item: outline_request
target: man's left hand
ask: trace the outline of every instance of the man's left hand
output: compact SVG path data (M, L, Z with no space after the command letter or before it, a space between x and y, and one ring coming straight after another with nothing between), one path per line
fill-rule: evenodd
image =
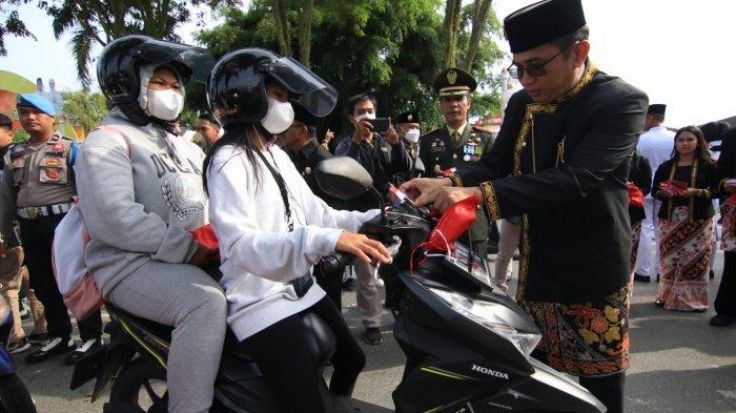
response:
M416 204L420 206L430 204L436 209L443 213L451 206L455 203L474 195L482 199L483 197L482 193L479 187L458 187L436 186L423 191L415 201Z

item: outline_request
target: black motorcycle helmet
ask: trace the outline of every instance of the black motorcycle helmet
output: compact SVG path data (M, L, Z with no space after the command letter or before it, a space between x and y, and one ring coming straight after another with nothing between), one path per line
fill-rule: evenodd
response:
M131 35L116 39L108 44L102 52L98 62L97 69L98 82L103 93L110 104L120 106L129 117L133 120L149 118L138 105L138 99L141 88L140 67L147 64L167 65L175 69L181 77L182 83L187 83L190 79L204 83L214 62L212 56L204 49L188 45L154 39L143 35Z
M326 117L334 108L337 102L338 93L334 88L297 61L289 57L282 57L271 51L259 48L244 48L232 52L222 57L215 65L209 77L207 89L208 102L212 113L224 127L238 123L259 123L265 116L268 109L268 103L265 86L266 78L269 77L282 85L290 91L290 101L299 104L312 115L318 118Z

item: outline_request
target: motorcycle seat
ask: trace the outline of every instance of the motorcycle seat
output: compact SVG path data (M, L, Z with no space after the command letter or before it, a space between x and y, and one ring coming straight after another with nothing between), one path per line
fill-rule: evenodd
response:
M171 339L171 333L174 327L162 324L140 317L134 315L113 305L108 303L106 305L109 311L121 318L123 318L133 323L134 327L143 329L170 343ZM251 362L252 358L244 348L228 326L223 351L240 360L247 362Z

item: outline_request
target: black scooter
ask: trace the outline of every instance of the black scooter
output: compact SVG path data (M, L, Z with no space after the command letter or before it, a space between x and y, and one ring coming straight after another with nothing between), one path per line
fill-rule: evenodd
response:
M428 254L417 246L425 241L434 224L426 211L406 201L393 207L365 225L361 231L398 249L393 264L382 268L387 294L386 303L395 315L394 335L407 359L403 377L393 396L396 412L488 412L507 411L530 412L604 412L605 408L595 397L573 380L529 356L540 339L539 331L522 308L506 295L495 293L490 285L488 263L459 243L453 256ZM91 379L97 379L92 397L93 402L110 382L114 381L109 400L104 407L104 413L133 412L166 412L165 375L171 328L141 319L109 305L108 310L113 320L110 345L80 360L75 367L71 388L75 389ZM228 333L216 384L212 412L276 412L275 405L256 365L237 344L237 340ZM321 163L316 172L320 186L328 194L348 199L373 189L371 176L351 158L332 158ZM327 333L322 348L324 361L329 359L335 341ZM331 258L335 265L342 265L350 258L338 255Z

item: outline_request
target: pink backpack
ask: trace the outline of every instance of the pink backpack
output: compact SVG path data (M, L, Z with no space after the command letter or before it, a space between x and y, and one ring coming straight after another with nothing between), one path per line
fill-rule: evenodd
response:
M67 213L57 226L52 247L52 265L59 290L67 307L77 319L83 319L90 315L104 304L102 293L95 281L92 274L88 271L84 260L86 247L89 242L90 238L77 205L74 205ZM106 131L123 137L123 141L126 145L126 154L130 157L130 151L127 140L123 134L112 126L100 126Z
M84 259L85 250L90 238L82 219L78 206L74 205L57 226L52 247L52 263L58 287L63 297L63 300L67 307L77 319L84 319L104 304L102 294L92 275L87 269Z

